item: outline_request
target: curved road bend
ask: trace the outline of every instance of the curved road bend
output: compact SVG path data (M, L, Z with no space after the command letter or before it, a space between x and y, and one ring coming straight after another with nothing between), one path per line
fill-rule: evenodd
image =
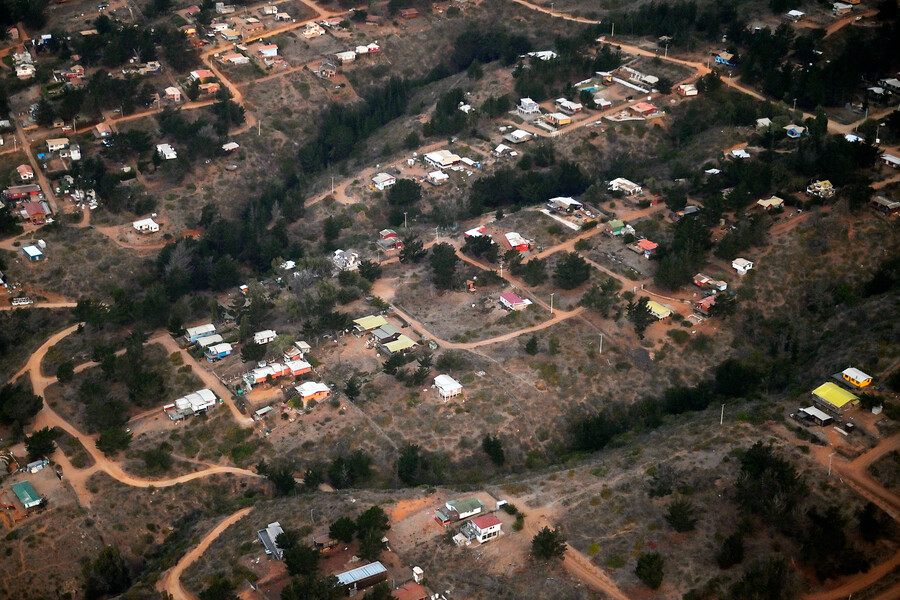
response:
M165 592L171 596L172 600L197 600L197 597L183 587L180 580L182 573L191 565L199 559L215 539L219 537L225 530L251 512L252 507L248 507L238 511L227 517L218 524L201 540L199 544L182 557L173 568L169 570L157 584L157 590Z

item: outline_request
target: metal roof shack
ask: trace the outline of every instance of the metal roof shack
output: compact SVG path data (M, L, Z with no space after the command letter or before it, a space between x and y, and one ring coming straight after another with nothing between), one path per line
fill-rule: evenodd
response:
M279 522L272 522L264 529L258 530L258 537L263 544L267 555L271 555L280 561L283 557L283 549L279 548L275 542L278 536L285 532Z
M363 566L337 575L338 585L344 587L348 592L367 588L387 579L387 572L385 567L379 562L375 562L368 565Z
M26 481L22 481L12 486L12 490L23 505L25 509L33 508L41 504L43 500L37 493L30 482Z

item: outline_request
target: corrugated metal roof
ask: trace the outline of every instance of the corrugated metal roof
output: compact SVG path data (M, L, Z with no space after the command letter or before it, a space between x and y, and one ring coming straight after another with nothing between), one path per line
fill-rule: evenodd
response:
M374 315L363 317L355 320L352 322L364 330L370 330L387 324L387 320L382 316Z
M382 573L386 573L385 567L379 562L375 562L337 575L338 582L345 586L368 578Z
M828 404L838 408L842 408L847 404L858 400L857 396L831 382L826 382L814 390L812 394L816 396Z
M467 513L477 509L483 509L485 505L480 499L474 497L461 500L451 501L446 504L453 507L460 513Z

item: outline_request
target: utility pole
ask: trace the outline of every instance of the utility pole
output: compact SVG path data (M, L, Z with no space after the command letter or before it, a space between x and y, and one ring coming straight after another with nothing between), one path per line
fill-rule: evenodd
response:
M614 37L614 33L615 25L613 22L612 24L610 37Z
M407 212L404 212L404 229L408 229L407 218Z
M261 136L261 119L258 119L258 137Z
M795 111L796 109L796 103L797 99L795 97L793 100L793 109L791 110Z
M437 225L435 228L435 242L437 242L439 238L439 228Z
M552 317L553 311L553 303L554 293L551 293L550 296L550 314Z
M721 407L720 422L720 426L723 425L724 417L724 412L725 404L723 403Z
M332 175L331 180L331 194L333 197L334 193L334 178Z
M832 463L833 457L835 453L833 452L829 454L829 459L828 476L830 479L832 468Z
M601 332L600 337L599 355L600 354L602 354L603 339L603 335Z

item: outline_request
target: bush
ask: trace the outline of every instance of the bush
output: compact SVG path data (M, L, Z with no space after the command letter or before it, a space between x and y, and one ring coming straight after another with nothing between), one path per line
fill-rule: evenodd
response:
M541 560L560 559L564 556L567 549L564 536L558 529L552 530L546 526L532 538L531 549L531 555Z
M641 553L638 558L637 564L635 568L635 574L644 584L654 590L658 589L662 583L664 572L664 560L658 551L651 553Z
M667 522L676 532L684 532L693 531L696 526L697 520L694 516L695 512L695 507L689 501L681 499L670 503L665 518Z

